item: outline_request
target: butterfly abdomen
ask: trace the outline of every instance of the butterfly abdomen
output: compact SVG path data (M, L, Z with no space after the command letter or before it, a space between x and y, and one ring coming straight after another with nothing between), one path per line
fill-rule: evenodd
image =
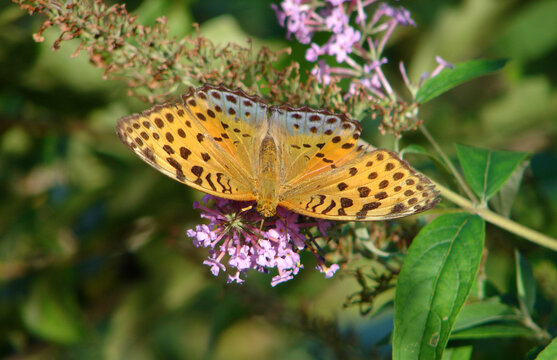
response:
M259 186L257 200L257 211L266 218L275 215L278 202L279 165L277 145L271 136L266 136L261 143L259 154L258 175Z

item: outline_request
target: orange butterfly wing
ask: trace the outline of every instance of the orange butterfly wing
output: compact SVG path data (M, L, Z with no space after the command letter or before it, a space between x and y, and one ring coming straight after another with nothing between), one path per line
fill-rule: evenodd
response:
M278 180L279 205L308 216L336 220L382 220L405 216L427 210L438 203L438 193L428 179L413 169L395 153L385 150L378 150L360 139L360 124L343 116L324 110L315 111L307 107L293 108L285 105L269 107L258 98L237 90L232 91L220 86L205 85L184 95L182 103L157 106L148 111L119 119L117 132L122 141L143 160L163 173L194 188L216 196L236 200L255 200L258 189L258 171L261 141L266 136L271 136L278 148L279 175Z
M183 95L183 104L168 104L155 107L142 113L121 118L116 126L117 134L123 142L143 160L166 175L199 190L213 195L236 200L254 200L254 167L253 162L258 133L266 123L266 107L255 99L240 92L228 92L219 87L206 86Z
M284 106L271 108L271 127L281 148L283 169L279 197L279 205L308 216L334 220L352 220L361 221L389 219L406 216L426 210L436 205L438 192L427 178L413 169L395 153L386 150L376 149L360 139L361 125L341 115L333 114L327 111L315 111L307 107L298 109Z

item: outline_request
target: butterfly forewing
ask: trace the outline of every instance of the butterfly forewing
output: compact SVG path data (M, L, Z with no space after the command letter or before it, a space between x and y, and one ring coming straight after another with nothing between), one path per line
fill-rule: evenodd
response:
M340 167L300 183L298 187L283 194L281 205L294 211L312 217L341 220L355 220L359 221L393 219L425 211L438 203L437 197L438 193L428 179L418 173L402 160L395 153L384 150L375 150L361 155Z
M262 139L267 131L267 106L256 97L247 95L239 90L233 92L221 86L217 87L205 86L195 91L195 97L185 97L184 102L198 118L209 136L213 137L218 143L239 165L242 173L254 179L256 172L258 150Z
M253 184L246 175L238 161L236 156L230 154L211 133L218 127L214 124L218 118L207 115L207 107L204 115L198 111L198 107L193 107L192 103L201 103L204 99L194 92L184 95L184 104L156 106L149 111L119 119L117 127L117 132L122 141L142 159L152 166L170 177L204 192L226 198L240 200L254 200L254 191ZM205 120L200 119L205 116Z

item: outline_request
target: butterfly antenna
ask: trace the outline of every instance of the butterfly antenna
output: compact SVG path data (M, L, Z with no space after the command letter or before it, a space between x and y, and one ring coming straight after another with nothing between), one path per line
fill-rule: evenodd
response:
M312 237L306 241L307 246L320 261L325 262L325 259L323 255L322 254L324 253L322 249L320 247L315 241L315 238Z

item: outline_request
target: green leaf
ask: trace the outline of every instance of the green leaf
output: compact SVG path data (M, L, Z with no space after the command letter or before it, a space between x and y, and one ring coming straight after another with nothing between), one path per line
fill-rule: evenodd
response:
M84 334L83 329L83 324L81 320L77 303L70 293L64 289L57 287L50 282L46 281L42 281L34 284L31 295L23 306L22 312L24 324L28 328L30 332L41 338L64 344L71 344L79 342L82 338Z
M536 283L530 263L522 256L518 250L515 250L516 270L517 292L521 310L529 315L532 313L536 298Z
M443 355L442 360L468 360L471 358L473 347L471 346L459 346L461 347L447 348Z
M463 307L454 324L453 333L478 326L486 324L491 322L509 320L516 321L520 321L521 318L519 310L498 301L484 301L486 302L473 303Z
M445 68L436 76L425 81L422 86L417 92L415 101L422 104L433 99L442 94L466 81L494 72L504 67L507 61L506 59L500 59L496 60L477 60L456 64L454 69Z
M446 171L450 171L439 157L434 155L429 152L423 147L419 145L413 144L412 144L400 150L400 154L403 158L405 154L415 154L422 155L426 156L430 158L435 162L437 166L446 170Z
M527 153L508 151L494 151L457 144L457 153L465 178L472 189L481 200L483 204L499 190L528 155Z
M480 265L485 235L485 223L479 216L462 213L440 216L421 230L409 249L397 282L395 298L395 326L393 338L393 356L394 360L419 359L440 359L447 342L455 320L468 295Z
M414 144L411 144L400 150L400 154L402 157L405 153L416 154L424 155L433 158L437 158L437 157L426 150L423 146Z
M509 338L517 337L532 338L537 338L538 334L531 329L525 327L519 323L514 324L499 324L480 326L453 333L450 340L475 339Z
M491 203L497 212L501 214L506 217L510 216L511 209L521 184L524 172L529 165L529 162L523 162L518 166L517 170L513 173L500 190L491 200Z
M552 360L557 359L557 338L554 338L550 344L536 357L536 360Z

